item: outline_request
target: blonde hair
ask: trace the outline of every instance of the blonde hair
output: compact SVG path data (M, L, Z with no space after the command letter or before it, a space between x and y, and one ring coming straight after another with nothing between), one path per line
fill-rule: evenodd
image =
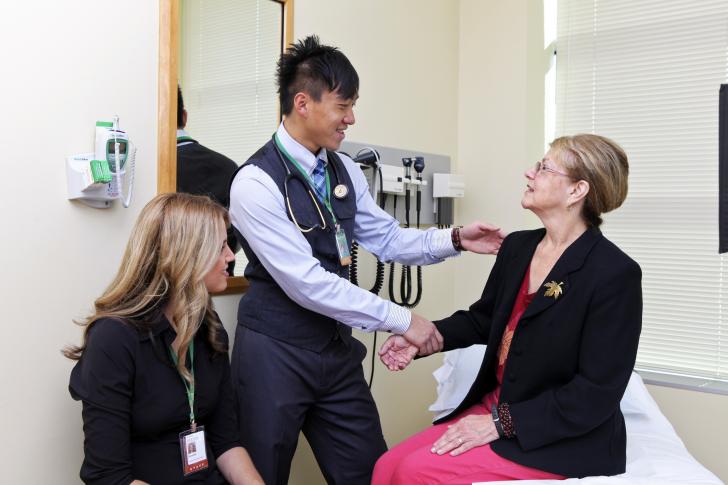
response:
M150 331L152 323L167 309L171 313L179 344L177 369L191 383L193 379L185 364L188 347L204 320L208 325L207 340L216 352L227 352L226 348L217 338L222 325L214 313L211 298L204 282L205 277L213 267L224 243L220 238L229 221L227 211L208 197L177 193L156 195L142 210L133 228L118 271L112 283L96 301L94 314L77 323L85 327L82 345L65 347L62 354L73 360L79 360L87 344L89 331L97 320L109 317L121 319L141 330Z
M574 179L587 181L589 186L582 212L582 216L588 225L599 228L602 222L601 214L611 211L621 206L627 196L629 167L626 153L618 144L606 137L590 134L578 134L571 136L566 136L555 139L551 144L551 148L569 175Z

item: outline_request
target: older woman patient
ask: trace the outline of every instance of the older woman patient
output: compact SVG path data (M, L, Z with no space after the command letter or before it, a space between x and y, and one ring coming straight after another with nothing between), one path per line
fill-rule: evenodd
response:
M78 361L72 372L69 386L72 397L83 402L84 444L85 457L81 470L81 479L88 484L174 484L191 483L218 484L263 484L247 453L239 444L231 386L227 334L213 309L210 293L224 290L227 285L227 265L234 257L226 241L227 211L207 197L178 194L163 194L155 198L144 207L134 227L116 277L101 297L96 300L94 314L86 318L83 345L65 349L65 356Z
M470 308L435 323L444 340L444 351L484 343L488 345L478 376L462 403L449 415L436 422L434 426L404 441L381 457L374 470L373 484L460 483L525 479L552 479L624 473L626 460L626 431L619 405L635 361L641 327L642 302L640 266L600 233L601 214L620 207L627 195L628 160L623 150L610 139L592 134L557 138L544 158L525 173L527 182L521 205L538 215L545 228L512 233L505 239L481 297ZM381 359L392 371L404 368L418 351L400 336L391 336L380 351Z

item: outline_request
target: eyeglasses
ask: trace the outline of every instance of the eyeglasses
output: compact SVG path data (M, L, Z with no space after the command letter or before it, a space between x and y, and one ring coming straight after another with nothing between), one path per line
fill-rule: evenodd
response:
M535 175L537 175L541 172L551 172L560 175L570 177L572 176L566 173L556 170L545 165L544 161L537 161L534 167Z

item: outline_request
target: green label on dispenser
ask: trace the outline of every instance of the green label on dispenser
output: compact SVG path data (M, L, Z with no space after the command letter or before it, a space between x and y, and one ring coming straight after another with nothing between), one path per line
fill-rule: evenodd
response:
M105 160L90 160L90 166L92 175L94 183L107 183L111 182L112 178L111 173L108 162Z

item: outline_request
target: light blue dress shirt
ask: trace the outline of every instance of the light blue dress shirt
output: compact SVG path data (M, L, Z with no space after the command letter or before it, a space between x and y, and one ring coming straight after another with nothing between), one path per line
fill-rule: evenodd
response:
M242 234L265 268L288 297L303 307L334 319L344 324L367 332L381 330L402 334L409 328L411 317L410 311L375 295L324 269L313 255L309 243L288 217L283 195L271 177L258 167L249 164L239 171L231 185L230 212L232 225ZM339 154L353 184L356 200L354 239L363 247L384 262L394 261L411 265L425 265L439 262L458 253L451 244L451 230L401 228L398 221L381 209L371 196L366 178L358 165L345 155ZM278 138L287 152L311 175L318 159L327 160L326 150L322 148L316 156L290 136L282 122L277 131Z

